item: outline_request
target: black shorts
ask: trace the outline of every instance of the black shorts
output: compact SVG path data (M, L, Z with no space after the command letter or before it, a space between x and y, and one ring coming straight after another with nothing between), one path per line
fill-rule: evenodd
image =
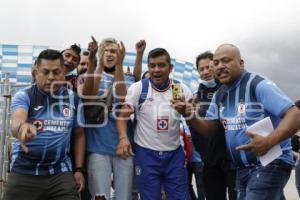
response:
M9 173L7 183L5 184L4 199L7 200L79 200L79 194L77 190L73 174L70 172L64 172L66 173L61 173L54 175L37 176L14 173Z

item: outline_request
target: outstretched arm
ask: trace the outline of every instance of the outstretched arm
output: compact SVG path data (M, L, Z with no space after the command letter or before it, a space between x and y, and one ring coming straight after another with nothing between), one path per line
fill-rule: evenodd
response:
M25 143L30 141L34 139L36 136L36 132L37 132L35 127L33 124L26 122L28 115L28 111L24 109L20 108L17 108L12 114L11 120L12 118L11 127L12 135L16 138L20 140L22 149L27 153L28 152L28 148L26 147Z
M198 116L196 111L197 109L196 101L195 97L193 97L187 102L185 102L184 98L181 99L171 100L171 102L175 110L181 114L185 119L188 125L194 129L198 134L209 135L210 135L218 131L218 130L222 130L222 126L220 122L215 120L207 120L203 119L199 116Z
M136 80L137 81L139 81L141 79L142 67L142 61L144 53L144 51L146 47L146 41L144 40L140 40L140 41L136 43L136 57L134 67L133 73Z
M96 95L94 91L94 81L95 79L94 68L96 60L96 55L98 48L98 44L94 37L92 35L92 42L90 42L88 46L89 54L89 59L88 66L86 74L86 78L84 82L83 83L78 85L78 92L80 96L94 96Z
M121 43L118 46L117 54L118 58L117 59L115 75L116 85L116 97L118 98L119 102L124 102L126 94L127 94L126 84L124 78L124 76L123 63L126 51L123 42L119 42Z

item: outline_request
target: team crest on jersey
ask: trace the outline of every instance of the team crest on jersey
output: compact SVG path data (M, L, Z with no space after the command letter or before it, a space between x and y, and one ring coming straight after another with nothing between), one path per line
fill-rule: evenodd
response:
M169 127L169 119L167 118L160 118L162 119L157 119L157 131L160 132L164 131L168 131Z
M37 131L42 131L44 128L44 120L33 120L32 123L35 127Z
M245 104L241 103L239 103L238 108L238 113L241 114L245 113L246 109L246 108Z
M135 168L135 172L136 176L140 176L142 173L142 168L141 170L140 166L136 166Z
M66 106L63 110L63 115L66 117L70 117L71 115L71 110L67 107Z

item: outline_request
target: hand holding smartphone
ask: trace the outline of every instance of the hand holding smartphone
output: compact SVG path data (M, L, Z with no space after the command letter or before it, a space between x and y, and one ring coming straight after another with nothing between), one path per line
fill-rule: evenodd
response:
M175 100L182 99L183 95L183 91L180 83L176 83L174 84L173 82L172 87L172 99Z

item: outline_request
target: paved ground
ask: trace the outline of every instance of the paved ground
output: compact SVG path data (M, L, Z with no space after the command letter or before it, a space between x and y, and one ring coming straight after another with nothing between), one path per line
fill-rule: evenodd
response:
M285 191L285 195L287 200L299 200L300 198L299 198L295 184L295 174L293 169L290 179L289 180L289 181L286 186L284 190Z
M285 192L285 194L286 200L299 200L300 198L299 198L295 184L295 175L294 170L293 170L290 178L284 190ZM195 180L193 180L193 186L195 186ZM196 188L193 189L196 190Z

